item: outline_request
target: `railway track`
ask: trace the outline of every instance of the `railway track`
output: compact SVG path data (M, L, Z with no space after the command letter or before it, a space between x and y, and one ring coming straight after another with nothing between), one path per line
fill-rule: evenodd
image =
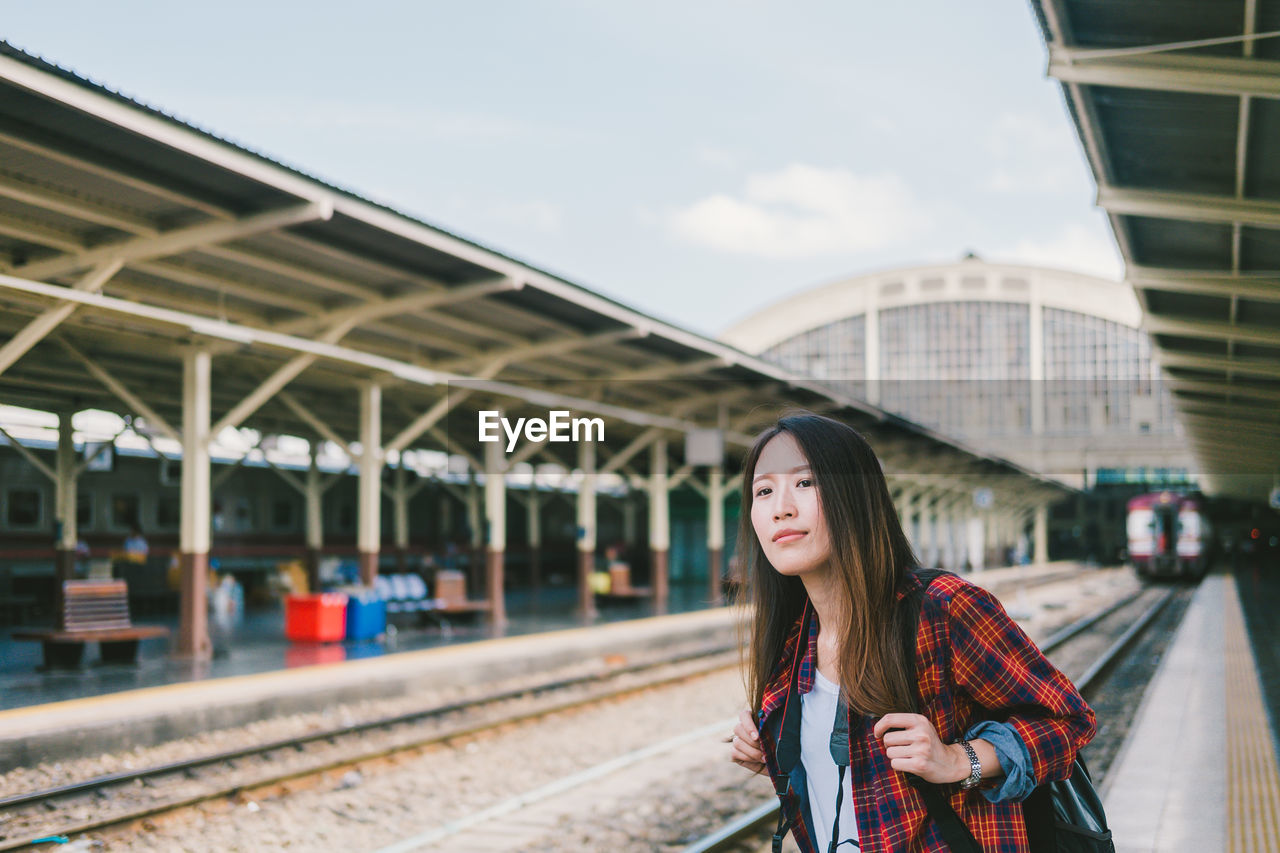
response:
M1074 681L1082 696L1091 700L1099 691L1107 678L1143 634L1173 601L1189 596L1189 591L1180 588L1165 589L1148 587L1069 625L1047 638L1041 646L1042 651ZM778 806L776 798L770 798L686 847L681 853L722 853L758 849L762 840L769 837L777 822ZM1102 650L1085 658L1082 666L1078 654L1072 654L1072 664L1059 663L1065 651L1087 638L1090 646L1100 646Z
M410 712L358 722L224 752L91 778L78 782L0 798L1 852L63 843L74 836L154 822L158 818L217 801L240 800L255 794L286 793L373 763L393 764L432 746L479 733L683 681L738 665L737 647L715 646L635 665L615 667L605 672L557 679ZM370 749L359 743L361 736L403 729L404 736ZM482 721L447 724L429 732L415 732L414 727L459 717L469 718L488 709L492 713ZM71 810L68 805L90 806L95 817L74 822L59 819L58 812ZM111 810L112 801L127 799L141 789L147 804ZM317 759L308 761L305 753L318 743L327 747ZM165 797L156 794L175 788L185 789L182 795Z
M569 833L577 820L556 823L537 815L534 805L548 792L582 784L569 776L535 790L526 791L503 802L379 849L376 853L403 853L431 849L450 849L451 843L468 850L523 850L616 849L620 843L627 849L668 848L674 838L681 837L690 823L705 827L707 815L718 811L713 795L697 801L682 802L674 815L658 816L645 799L621 801L652 816L640 822L649 824L645 835L629 837L625 830L600 831L601 817L595 819L594 835L576 837L579 847L559 846L555 834L538 837L527 832L529 825L556 826ZM1090 652L1086 659L1072 643L1088 634L1097 645L1101 633L1103 646L1115 646L1107 657L1114 658L1125 645L1113 642L1136 625L1128 637L1133 638L1162 611L1168 600L1159 589L1135 593L1059 631L1044 643L1054 649L1075 649L1080 672L1093 668L1098 674L1089 678L1089 684L1101 683L1105 668L1091 666L1101 659ZM776 801L769 800L741 815L689 849L710 845L709 849L746 851L758 848L762 833L766 838L776 819ZM618 815L617 791L613 791L613 807L607 806L610 796L606 794L596 812ZM605 769L604 764L575 775L585 778ZM718 734L733 723L726 719L720 728L712 724L708 730ZM718 761L718 755L703 753L703 760ZM643 763L627 772L644 774ZM592 803L602 794L598 788L592 790ZM680 775L667 765L666 776ZM662 750L662 744L640 752ZM687 739L677 738L672 740L687 744ZM664 761L674 761L674 753Z
M738 664L736 649L717 647L638 665L612 668L603 684L597 674L560 679L403 714L351 724L253 746L105 776L0 799L0 823L7 838L0 840L0 851L28 848L42 839L56 839L135 828L151 829L158 821L198 808L214 812L258 799L262 800L326 784L345 775L393 766L416 757L433 746L507 726L713 673ZM1113 617L1136 599L1134 595L1046 640L1046 648L1065 645L1100 621ZM401 730L404 736L371 747L361 742L366 736L380 738L389 730ZM1026 579L1031 586L1056 582L1063 579L1054 575ZM94 813L87 819L70 819L77 805ZM506 805L511 808L529 804L524 794ZM495 819L496 815L473 814L473 823ZM421 730L422 724L440 724L428 733ZM474 718L487 708L491 713L484 720ZM445 726L446 717L467 717ZM455 822L454 832L472 824Z

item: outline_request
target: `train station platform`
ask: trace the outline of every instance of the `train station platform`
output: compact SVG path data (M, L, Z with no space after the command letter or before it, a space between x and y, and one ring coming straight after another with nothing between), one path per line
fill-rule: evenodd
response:
M0 629L0 711L164 685L285 670L305 666L376 657L495 638L483 614L448 618L443 624L426 616L420 625L377 639L321 644L293 644L284 637L282 609L278 606L250 610L228 635L215 636L215 648L222 651L211 660L195 663L168 656L169 639L143 639L137 665L102 665L91 648L82 667L66 670L43 670L40 642L12 640L13 629ZM539 589L510 590L506 598L508 621L500 636L521 636L585 626L576 610L577 596L573 588L545 586ZM972 573L967 577L999 594L1022 583L1033 584L1080 570L1080 564L1068 561L993 569ZM618 599L600 605L591 625L642 618L655 615L650 599ZM705 583L671 585L667 613L674 614L707 608ZM160 624L177 631L176 615L165 618L138 618L139 623Z
M640 662L659 656L712 647L732 648L737 635L736 610L722 607L675 614L454 644L365 658L159 685L0 711L0 768L31 766L44 762L131 749L284 716L320 712L340 705L357 706L365 702L421 695L452 695L452 691L545 677L549 674L608 668L612 662Z
M1131 733L1103 784L1104 803L1118 853L1170 853L1186 851L1225 851L1229 853L1280 851L1280 755L1276 725L1280 712L1275 703L1277 614L1280 610L1280 566L1216 571L1203 581L1142 700ZM1264 683L1271 686L1270 704L1265 700Z
M496 636L483 613L439 619L423 614L417 626L390 632L383 638L331 643L292 643L284 637L284 611L278 606L250 610L230 631L220 637L213 626L216 655L209 661L195 662L169 657L169 638L142 640L137 665L101 664L91 647L84 664L76 669L43 669L41 643L11 639L13 630L0 630L0 711L81 698L187 682L226 678L392 655L490 639ZM516 590L507 594L508 622L500 636L514 637L585 626L576 612L577 596L572 588L544 587L539 590ZM646 599L601 604L592 625L653 616L652 603ZM667 613L682 613L706 608L705 584L696 587L672 586ZM139 618L137 622L164 625L176 634L176 615L168 618Z
M586 627L573 611L576 598L573 589L543 589L539 595L508 594L509 622L502 638L495 638L483 618L441 629L402 631L391 639L327 644L290 644L283 636L283 615L277 611L258 611L241 626L229 655L196 665L168 657L164 641L145 641L137 666L86 664L75 671L39 671L40 645L0 638L0 768L131 747L292 713L303 713L337 703L399 696L432 685L474 685L619 655L632 659L689 644L738 641L733 609L706 607L704 585L672 587L668 615L653 617L651 604L644 601L602 606L598 621ZM1073 562L978 571L968 577L1000 594L1017 592L1021 587L1067 579L1086 569Z

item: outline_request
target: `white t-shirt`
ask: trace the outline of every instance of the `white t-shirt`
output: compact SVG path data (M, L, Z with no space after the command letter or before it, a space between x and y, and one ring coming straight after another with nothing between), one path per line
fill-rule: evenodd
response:
M814 825L814 841L817 850L826 853L830 840L830 833L835 813L838 770L830 751L830 740L839 698L839 687L824 677L815 669L815 681L813 689L802 696L801 733L801 761L805 770L808 797ZM858 849L856 842L858 835L852 792L852 771L846 767L844 782L844 792L840 813L838 853L849 853ZM856 843L845 844L846 839Z

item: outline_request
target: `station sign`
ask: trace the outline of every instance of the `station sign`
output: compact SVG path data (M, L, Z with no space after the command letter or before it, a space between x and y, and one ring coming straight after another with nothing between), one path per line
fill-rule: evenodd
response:
M83 446L84 470L92 472L112 472L114 468L114 442L92 442L86 441Z

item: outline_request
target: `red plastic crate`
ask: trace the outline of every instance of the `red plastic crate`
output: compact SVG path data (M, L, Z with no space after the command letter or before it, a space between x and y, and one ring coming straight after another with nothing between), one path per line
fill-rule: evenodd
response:
M307 595L290 595L285 597L285 635L289 640L301 642L324 642L341 641L345 638L347 595L340 593L323 593Z

